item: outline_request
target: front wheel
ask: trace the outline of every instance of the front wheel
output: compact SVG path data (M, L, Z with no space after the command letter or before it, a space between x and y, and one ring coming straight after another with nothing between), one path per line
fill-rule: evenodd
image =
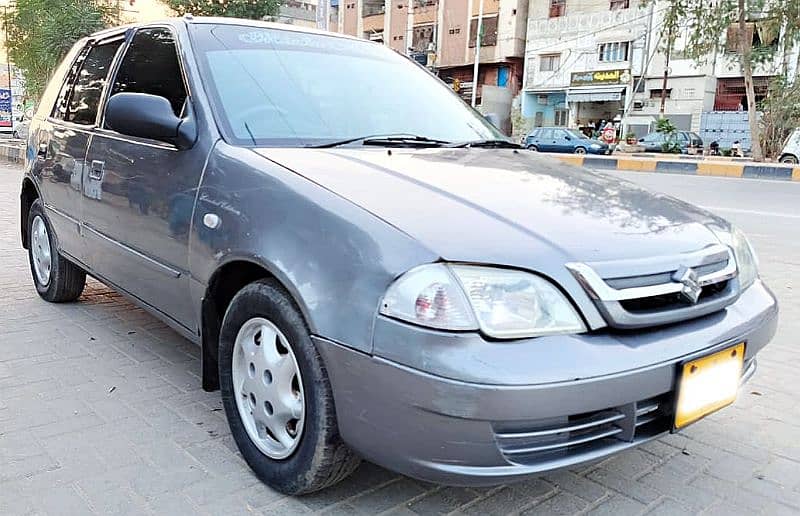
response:
M528 145L526 148L531 151L536 152L538 152L538 149L536 145Z
M575 147L574 153L580 155L585 155L587 152L586 148L582 147L577 147L576 149Z
M798 164L798 157L793 155L784 155L780 160L781 163L790 164L794 164L794 165Z
M34 283L38 294L47 301L56 303L74 301L80 296L84 289L86 276L85 271L59 254L52 229L44 213L41 200L37 199L32 203L28 216L28 248L29 262Z
M261 280L246 286L234 297L223 319L219 345L219 372L223 403L234 440L246 461L260 479L281 492L292 495L314 492L337 483L355 470L361 459L344 444L339 435L332 391L322 360L311 339L302 315L287 292L274 280Z

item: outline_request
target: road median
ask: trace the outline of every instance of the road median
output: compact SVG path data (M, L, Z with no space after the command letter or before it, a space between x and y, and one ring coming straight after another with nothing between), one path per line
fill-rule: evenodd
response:
M725 177L765 179L791 181L800 181L800 166L774 163L755 163L751 161L704 159L691 160L674 157L665 158L657 157L643 157L620 154L608 156L561 154L551 153L547 155L568 163L593 169L608 170L618 170Z

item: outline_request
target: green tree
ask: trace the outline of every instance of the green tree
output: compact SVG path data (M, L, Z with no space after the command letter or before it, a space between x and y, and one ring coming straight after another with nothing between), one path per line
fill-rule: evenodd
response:
M221 16L254 19L260 19L278 14L282 0L163 0L165 4L175 11L178 15L191 14L199 16Z
M25 74L27 94L29 98L38 99L52 74L64 56L76 41L85 36L112 24L115 19L116 9L95 0L17 0L15 8L8 13L4 21L7 30L9 55L12 61Z
M735 57L741 69L745 84L749 122L752 140L752 152L754 160L761 161L764 156L753 81L753 70L760 64L774 60L778 56L784 56L784 74L789 69L785 59L787 51L800 41L800 0L719 0L712 2L705 0L666 0L661 40L668 50L672 50L677 34L686 31L689 37L684 54L701 65L714 56L723 54L727 39L727 49L735 48Z

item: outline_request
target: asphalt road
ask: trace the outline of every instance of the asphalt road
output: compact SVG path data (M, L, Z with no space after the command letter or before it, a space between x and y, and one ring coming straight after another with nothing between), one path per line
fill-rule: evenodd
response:
M341 514L615 514L798 514L800 507L800 379L796 367L800 329L800 183L618 172L613 175L709 208L739 225L751 238L760 256L762 274L781 300L782 316L777 336L760 356L759 370L734 405L683 431L598 463L548 475L522 483L488 489L445 488L405 478L366 463L341 485L303 498L285 498L257 481L237 453L220 410L219 394L200 390L198 350L161 323L100 284L92 281L77 304L51 305L39 300L32 286L26 256L18 244L19 167L0 164L0 449L0 515L9 514Z

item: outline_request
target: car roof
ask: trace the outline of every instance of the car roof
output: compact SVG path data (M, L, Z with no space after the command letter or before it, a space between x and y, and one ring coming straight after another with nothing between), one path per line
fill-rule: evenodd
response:
M349 35L312 28L280 23L228 17L213 17L195 16L187 14L182 17L175 17L147 22L133 23L105 29L94 33L89 37L93 39L102 38L122 33L130 29L162 25L193 24L206 24L219 25L242 26L258 28L265 28L290 32L322 35L344 39L354 40L359 42L379 44L365 39Z

